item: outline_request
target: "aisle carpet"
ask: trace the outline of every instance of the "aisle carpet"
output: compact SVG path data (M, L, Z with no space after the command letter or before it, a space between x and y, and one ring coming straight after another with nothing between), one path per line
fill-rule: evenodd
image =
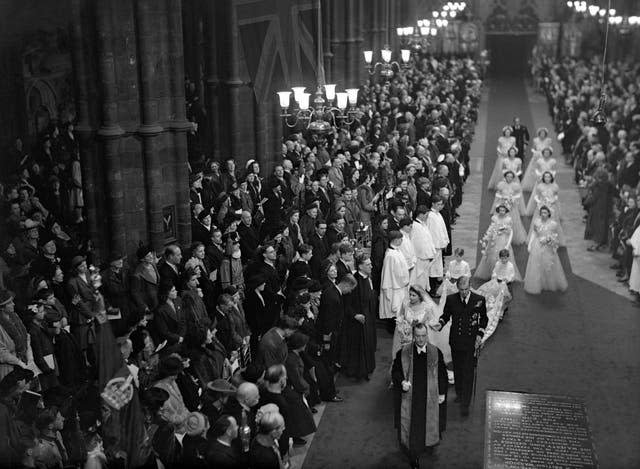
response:
M524 293L521 287L515 287L513 306L484 349L479 361L477 394L470 418L460 419L458 405L453 403L455 391L450 386L447 430L434 456L422 458L422 467L471 469L483 467L484 397L486 390L505 390L578 396L585 399L601 467L605 469L640 468L640 312L629 305L628 300L572 274L566 252L563 248L560 254L569 282L568 292L534 296ZM388 389L389 381L391 338L385 330L378 330L377 368L370 382L357 383L341 377L337 382L346 402L328 405L304 464L304 469L336 468L407 468L408 464L398 447L393 423L392 392ZM495 157L496 140L501 128L518 114L525 123L531 121L524 83L518 79L492 82L489 102L487 147L484 177L488 181ZM485 193L481 206L480 234L486 230L493 193ZM527 257L526 248L516 248L516 261L524 276Z

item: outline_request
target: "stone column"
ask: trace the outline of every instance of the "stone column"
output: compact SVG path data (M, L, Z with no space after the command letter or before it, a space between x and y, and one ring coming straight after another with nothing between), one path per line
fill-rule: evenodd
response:
M126 252L126 242L124 212L124 197L121 162L119 151L120 141L124 132L119 124L117 114L117 93L114 50L113 49L113 30L111 6L108 2L98 1L92 4L96 7L97 27L96 37L98 49L98 73L100 78L101 104L101 124L96 134L101 142L101 152L104 163L106 176L106 223L109 234L109 248L113 251Z
M104 210L104 206L96 195L103 192L101 181L96 176L101 174L99 160L96 156L96 147L93 137L93 130L90 113L87 65L87 51L85 50L83 38L87 33L87 17L86 12L87 6L85 0L72 0L71 6L72 16L71 28L72 40L72 58L74 73L76 100L76 113L77 122L75 128L75 133L79 141L83 186L83 192L88 229L88 236L93 241L94 251L94 260L97 264L104 258L107 249L105 236L98 223Z
M237 25L237 18L234 0L225 0L225 16L227 28L226 35L226 43L223 47L226 52L226 60L227 66L223 83L228 99L228 107L225 114L225 119L228 123L229 143L228 154L223 156L237 156L242 143L242 115L240 107L240 88L243 84L240 74L240 44L239 31Z
M155 64L159 47L159 36L156 32L157 21L154 26L153 16L158 8L157 2L150 0L137 0L135 4L137 31L140 84L141 122L137 132L142 137L142 150L146 187L147 217L149 242L153 249L160 252L164 245L162 211L163 180L160 154L158 150L158 135L164 132L158 121L158 80L162 78L155 75Z
M181 53L182 24L180 20L181 0L167 0L169 59L169 78L172 114L173 118L169 123L173 138L173 157L176 181L175 200L177 223L177 236L180 243L184 246L191 244L191 222L188 175L187 141L186 134L191 125L186 119L184 88L183 57Z
M206 5L204 24L205 60L205 76L204 80L205 86L205 98L204 103L207 114L207 120L208 128L201 130L207 133L207 140L209 143L207 154L213 155L214 159L219 160L221 144L220 120L218 117L220 102L218 94L220 89L220 81L217 61L218 55L218 43L217 36L216 19L219 14L216 2L208 1Z

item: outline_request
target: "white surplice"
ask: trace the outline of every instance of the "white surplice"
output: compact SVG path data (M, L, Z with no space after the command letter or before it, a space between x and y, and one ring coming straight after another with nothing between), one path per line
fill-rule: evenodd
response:
M409 269L403 253L399 250L391 247L386 251L382 269L380 293L380 319L392 318L396 316L400 310L408 294L409 282Z
M443 271L442 250L448 246L449 242L449 238L444 220L440 213L432 209L428 214L426 224L431 234L436 252L434 259L430 266L429 273L429 277L443 277Z
M427 291L430 291L429 278L430 263L431 264L436 255L436 251L430 231L426 224L416 219L412 225L411 239L416 256L415 277L414 282L422 287Z

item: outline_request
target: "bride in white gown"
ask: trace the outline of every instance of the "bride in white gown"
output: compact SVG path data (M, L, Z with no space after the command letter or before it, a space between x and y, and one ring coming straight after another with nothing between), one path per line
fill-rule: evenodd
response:
M551 211L545 205L539 209L539 218L532 223L533 229L528 248L529 254L524 281L524 290L531 294L540 294L543 290L554 291L566 291L568 284L557 252L558 244L558 223L551 219Z
M412 328L415 323L419 322L429 325L437 324L441 315L441 310L421 286L417 285L410 286L408 298L401 309L400 313L396 318L396 326L393 339L392 348L392 357L395 358L396 353L403 346L412 342L413 338L412 333ZM451 362L451 350L449 344L449 337L450 323L439 331L428 328L429 342L438 347L443 354L445 363Z

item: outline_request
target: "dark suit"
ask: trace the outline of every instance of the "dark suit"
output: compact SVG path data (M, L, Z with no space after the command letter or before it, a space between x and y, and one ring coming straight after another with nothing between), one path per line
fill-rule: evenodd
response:
M258 232L253 226L248 226L242 222L238 227L237 231L240 236L240 246L243 260L245 263L254 257L257 248L260 243Z
M87 335L91 324L88 321L93 319L94 315L92 310L94 302L93 288L79 276L72 276L67 283L67 293L70 300L76 295L80 296L80 301L75 305L70 303L69 314L69 321L71 326L71 330L78 342L82 350L87 349L88 343L88 339ZM87 280L89 275L87 272Z
M297 260L299 261L294 262L290 267L288 279L289 286L296 278L303 277L312 278L311 268L308 262L305 262L301 260Z
M524 165L525 155L524 149L525 143L529 143L530 137L527 127L521 124L518 128L514 126L512 134L516 141L516 146L518 150L518 154L517 156L521 158Z
M314 278L319 279L321 276L321 270L320 268L323 260L328 256L329 248L327 244L326 237L320 238L315 231L314 234L309 238L308 242L313 248L313 254L312 258L310 262L313 275Z
M443 313L440 319L440 323L443 327L451 318L452 322L449 341L452 351L456 394L461 400L461 406L469 407L472 395L475 360L475 346L476 338L484 336L484 331L488 323L485 300L483 296L470 292L466 305L462 300L458 292L447 297Z
M145 310L154 311L158 304L158 287L160 276L155 265L152 270L155 270L155 279L145 269L143 264L139 264L136 268L131 278L131 296L138 313L142 315Z
M328 344L330 352L326 354L330 360L330 364L334 363L338 360L339 335L342 328L342 324L344 316L344 301L341 293L337 286L333 284L329 284L323 291L320 300L317 322L317 328L320 335L320 340L325 344L325 351Z
M336 262L337 276L336 282L340 282L347 274L351 274L351 271L349 267L340 259Z
M159 264L158 269L160 277L163 282L169 283L175 287L179 292L181 289L181 283L180 274L179 270L177 271L170 265L165 261Z
M263 369L267 370L270 366L280 364L284 365L288 352L284 338L279 335L278 330L274 327L267 331L260 340L256 361L263 366Z
M180 337L184 338L186 334L187 328L180 298L174 300L174 309L167 303L161 304L157 309L154 315L154 321L160 340L166 340L170 344L174 344L178 342Z

